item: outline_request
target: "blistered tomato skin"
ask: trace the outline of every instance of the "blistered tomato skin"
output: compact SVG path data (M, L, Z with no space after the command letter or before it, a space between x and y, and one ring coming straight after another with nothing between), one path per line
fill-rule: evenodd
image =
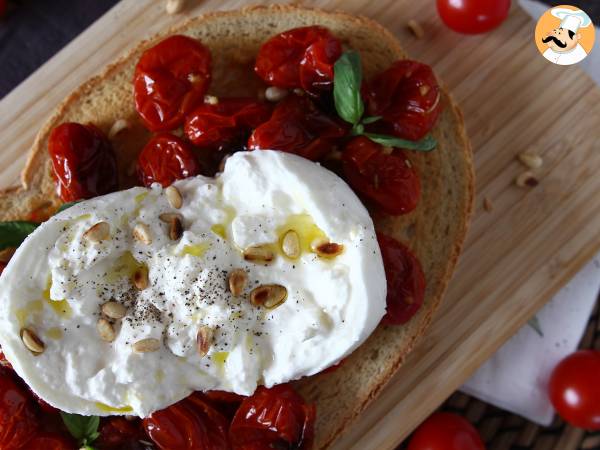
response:
M377 237L383 259L387 282L387 311L382 320L383 324L398 325L406 323L416 314L423 304L426 284L424 274L420 263L416 256L407 247L391 237L377 232Z
M301 88L310 94L315 96L332 89L333 77L333 66L337 59L341 56L342 48L340 41L331 34L326 28L318 26L309 26L289 30L273 37L263 44L256 58L255 71L267 84L289 89Z
M38 434L31 440L28 443L23 449L24 450L77 450L78 448L73 441L69 438L53 432L44 432Z
M148 435L160 450L194 450L198 449L209 450L227 450L231 448L227 437L228 421L215 409L211 406L203 395L199 393L195 393L185 399L163 410L153 413L150 417L143 420L144 427Z
M211 56L209 50L198 41L189 37L180 35L174 35L160 42L143 53L135 69L134 80L134 99L136 108L146 127L152 131L167 131L175 129L182 124L186 115L202 102L209 85L211 77Z
M261 448L291 448L301 450L311 450L314 437L314 424L316 413L314 405L308 405L287 383L269 388L259 387L253 395L244 399L232 421L229 431L234 450Z
M396 150L391 154L385 154L381 145L375 143L363 136L352 139L346 146L342 156L344 177L354 190L371 201L384 212L391 215L407 214L416 208L420 197L420 181L417 173L400 150Z
M91 124L85 125L74 123L64 123L53 129L49 137L48 148L52 164L53 175L56 181L58 194L63 201L68 202L91 198L118 190L118 176L116 158L111 144L106 136L97 128Z
M200 148L222 151L236 145L244 145L251 131L270 118L272 110L271 105L251 98L221 98L216 105L204 104L200 106L187 116L184 129L187 138L195 145Z
M115 416L103 419L99 428L99 436L94 443L94 448L101 450L125 450L141 448L139 444L139 440L148 440L142 427L140 419L128 420L120 416Z
M149 187L152 183L156 182L160 184L165 188L177 180L197 175L201 172L201 166L189 145L181 139L169 133L162 133L152 138L146 145L138 157L138 172L140 181L144 186Z
M34 405L28 394L14 382L9 372L5 368L0 368L0 448L3 450L16 450L22 448L28 441L32 439L36 431L39 427L38 419L35 412Z
M375 123L368 127L371 131L390 133L401 138L412 140L419 140L426 136L435 124L441 111L440 96L440 89L434 74L429 66L415 61L407 60L401 60L395 62L392 66L376 77L370 82L367 90L367 102L369 114L373 116L382 116L382 120Z
M254 130L248 141L248 150L278 150L299 155L314 161L318 161L330 152L348 132L348 127L340 121L327 115L318 109L311 99L302 96L290 95L277 105L270 120L264 123Z

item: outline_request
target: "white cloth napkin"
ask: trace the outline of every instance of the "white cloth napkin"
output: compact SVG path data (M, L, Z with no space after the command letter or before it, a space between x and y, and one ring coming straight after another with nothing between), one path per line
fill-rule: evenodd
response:
M544 336L539 335L531 326L526 325L480 368L462 387L462 391L501 408L522 416L543 426L550 425L553 419L554 411L548 397L547 388L548 380L553 367L562 359L577 348L582 337L600 289L600 253L592 260L536 315ZM600 84L600 49L595 49L580 65L596 82ZM530 0L520 0L521 6L533 16L535 21L549 6Z

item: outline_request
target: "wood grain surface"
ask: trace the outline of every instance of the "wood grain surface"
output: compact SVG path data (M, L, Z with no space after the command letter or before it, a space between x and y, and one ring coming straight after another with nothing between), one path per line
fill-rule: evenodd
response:
M595 138L600 129L600 93L592 81L577 67L554 66L541 57L532 42L534 25L523 11L514 7L509 18L497 31L484 36L466 37L451 33L438 20L433 1L387 0L315 0L302 4L366 15L377 20L394 32L413 57L431 64L461 104L475 152L478 200L470 234L454 280L429 332L383 392L334 448L339 449L392 449L540 308L600 247L600 140ZM123 0L0 102L0 188L16 184L35 133L50 111L72 90L142 38L193 15L207 11L240 8L248 3L242 0L209 0L190 3L182 15L166 16L162 1ZM525 150L534 150L544 157L544 166L538 171L539 185L534 188L518 188L513 181L525 169L514 157ZM421 22L426 37L417 40L405 27L410 18ZM482 206L485 197L494 208L486 212Z

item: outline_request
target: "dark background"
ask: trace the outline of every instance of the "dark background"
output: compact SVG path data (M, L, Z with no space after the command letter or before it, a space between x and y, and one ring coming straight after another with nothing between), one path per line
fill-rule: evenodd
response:
M31 73L113 6L119 0L8 0L8 9L4 17L0 19L0 99L7 94ZM553 5L566 3L583 8L592 18L596 24L600 24L600 0L561 0L544 2ZM0 0L1 3L7 0Z

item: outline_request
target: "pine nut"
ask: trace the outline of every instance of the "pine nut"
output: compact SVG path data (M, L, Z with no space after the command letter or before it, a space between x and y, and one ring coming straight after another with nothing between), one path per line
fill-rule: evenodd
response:
M297 232L293 230L288 230L285 234L282 241L282 250L284 254L288 257L293 259L297 259L300 255L300 242L299 237Z
M540 168L543 164L542 158L538 155L534 153L530 152L524 152L520 154L519 153L518 158L522 164L524 164L527 168L532 169L536 169Z
M133 276L133 282L135 286L138 290L143 290L147 288L149 284L148 272L148 268L144 266L138 268L135 272Z
M31 330L27 328L22 328L20 333L22 341L26 348L32 352L36 356L43 353L45 349L45 345L41 339Z
M425 35L425 33L421 25L416 20L412 19L408 21L407 26L413 34L417 39L422 39Z
M161 345L159 340L154 338L148 338L135 342L133 345L133 350L137 353L145 353L154 352L159 350Z
M182 198L181 194L177 188L173 186L170 186L165 189L165 194L169 203L173 208L177 209L181 208L183 199Z
M133 232L133 236L136 240L148 245L152 242L150 229L147 224L139 223L134 226Z
M167 13L167 14L172 15L176 14L182 11L184 6L184 0L167 0L165 5L165 9Z
M181 221L183 220L183 216L177 213L164 213L159 215L159 219L163 222L170 224L172 220L176 218Z
M83 238L91 242L97 243L102 241L108 239L110 232L110 225L106 222L99 222L94 225L90 228L83 234Z
M248 261L260 263L263 262L270 262L274 260L274 253L266 246L252 246L244 250L243 255L245 260Z
M252 290L250 296L251 303L255 306L263 306L269 309L272 309L284 303L287 298L287 289L283 286L275 284L269 284L265 285L262 285Z
M112 319L118 320L123 318L127 313L127 308L121 304L115 301L110 301L103 304L101 308L102 313L106 316Z
M213 342L214 337L214 333L213 329L207 326L203 326L199 328L197 335L197 351L200 356L205 356L208 352Z
M111 323L107 319L100 318L97 323L96 327L99 335L102 340L106 342L112 342L115 340L116 336L114 329Z
M177 240L181 238L183 234L183 227L181 221L178 217L174 216L171 220L169 226L169 236L171 240Z
M535 175L531 172L530 171L526 171L521 174L516 178L515 182L517 186L522 187L533 187L538 186L539 182Z
M238 297L238 296L242 295L244 289L246 285L248 277L246 271L242 269L236 269L229 273L228 282L230 291L234 297Z
M343 252L344 248L342 244L332 243L327 240L323 239L316 239L311 245L312 250L320 257L327 258L332 258L339 255Z
M219 98L215 96L211 95L205 95L204 98L204 103L206 104L213 105L217 105L219 102Z

